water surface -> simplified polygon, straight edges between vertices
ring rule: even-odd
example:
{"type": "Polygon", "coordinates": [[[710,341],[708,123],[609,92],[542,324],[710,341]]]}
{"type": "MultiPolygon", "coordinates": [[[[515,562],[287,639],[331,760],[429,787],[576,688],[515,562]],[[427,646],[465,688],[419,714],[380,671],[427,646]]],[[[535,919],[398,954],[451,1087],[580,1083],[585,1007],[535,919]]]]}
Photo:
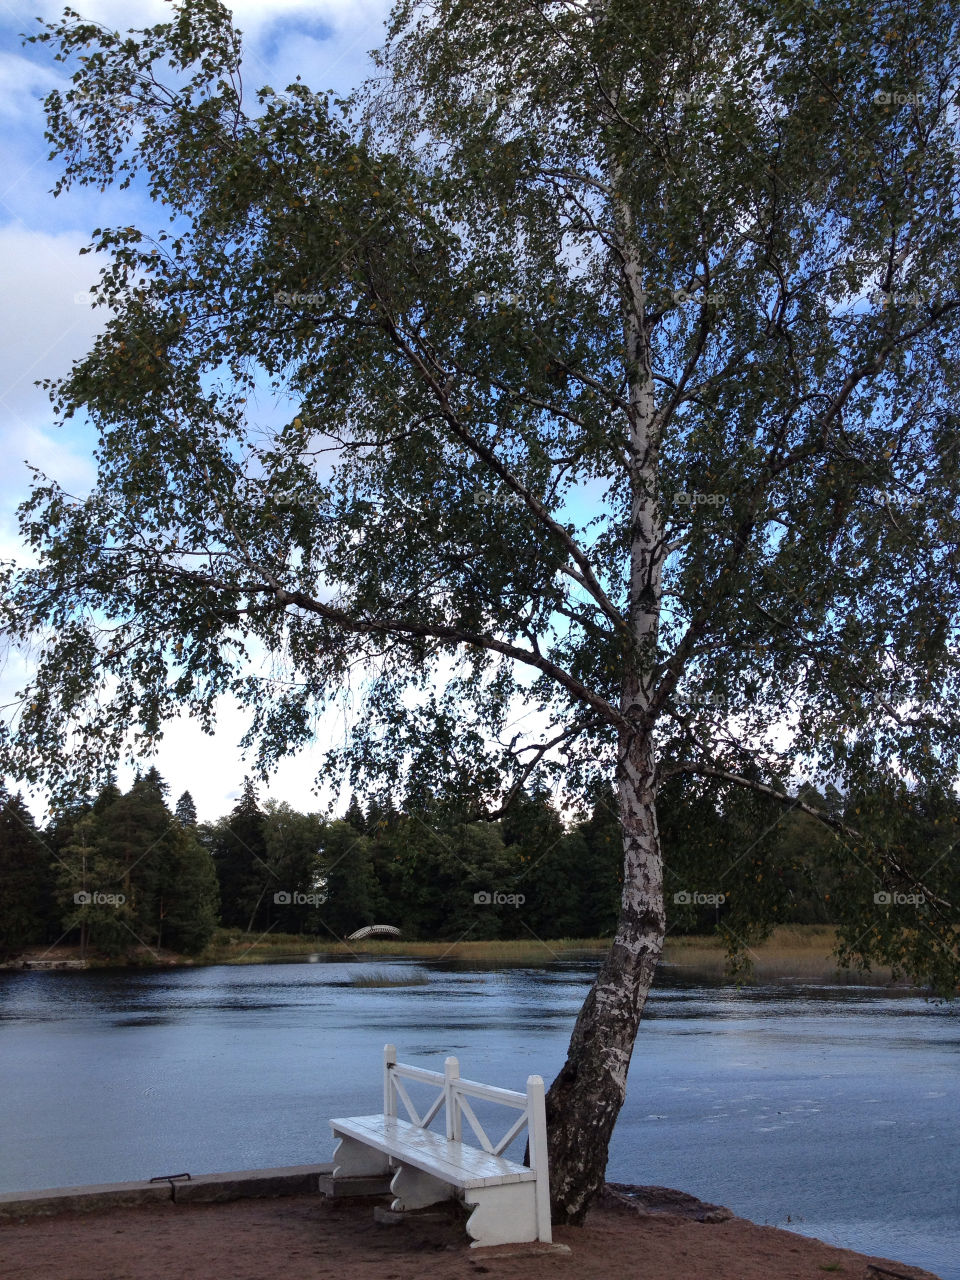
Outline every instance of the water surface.
{"type": "MultiPolygon", "coordinates": [[[[395,1041],[400,1059],[441,1068],[445,1054],[458,1055],[463,1075],[518,1089],[532,1071],[550,1080],[563,1062],[569,1033],[592,972],[580,962],[474,971],[379,957],[375,963],[337,961],[172,970],[0,974],[0,1191],[323,1161],[332,1153],[327,1118],[380,1110],[382,1045],[395,1041]],[[427,986],[355,989],[348,980],[370,969],[429,975],[427,986]]],[[[612,1144],[608,1176],[611,1180],[678,1187],[750,1218],[819,1236],[835,1244],[928,1267],[946,1280],[960,1280],[960,1009],[877,988],[712,987],[681,980],[668,972],[651,996],[631,1068],[628,1097],[612,1144]]]]}

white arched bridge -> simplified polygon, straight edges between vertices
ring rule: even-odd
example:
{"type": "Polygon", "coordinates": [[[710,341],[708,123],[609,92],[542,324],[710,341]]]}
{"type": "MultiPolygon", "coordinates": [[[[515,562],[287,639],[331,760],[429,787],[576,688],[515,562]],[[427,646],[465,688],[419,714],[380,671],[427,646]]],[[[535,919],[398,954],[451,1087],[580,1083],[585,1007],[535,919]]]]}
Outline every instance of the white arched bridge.
{"type": "Polygon", "coordinates": [[[370,925],[357,930],[348,936],[347,941],[357,941],[372,937],[394,937],[398,938],[402,935],[399,928],[388,925],[370,925]]]}

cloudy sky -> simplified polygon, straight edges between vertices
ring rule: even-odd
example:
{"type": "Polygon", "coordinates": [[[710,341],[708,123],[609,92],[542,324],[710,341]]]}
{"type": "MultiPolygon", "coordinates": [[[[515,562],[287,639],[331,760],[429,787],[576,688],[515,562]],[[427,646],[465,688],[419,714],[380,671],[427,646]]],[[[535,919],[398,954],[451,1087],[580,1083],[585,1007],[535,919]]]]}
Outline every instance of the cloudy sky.
{"type": "MultiPolygon", "coordinates": [[[[37,17],[57,19],[64,5],[40,0],[0,0],[0,260],[2,313],[0,337],[0,558],[22,558],[15,512],[29,485],[28,461],[75,493],[93,487],[92,436],[81,425],[55,430],[46,395],[33,385],[35,379],[60,376],[86,351],[97,328],[97,312],[75,299],[96,281],[99,263],[93,255],[79,256],[94,227],[153,220],[134,194],[77,190],[54,200],[50,193],[58,171],[48,160],[41,100],[70,74],[53,61],[49,47],[23,46],[21,35],[38,29],[37,17]]],[[[389,5],[383,0],[233,0],[228,4],[245,36],[244,83],[249,91],[268,83],[280,91],[299,75],[311,89],[345,92],[359,84],[371,70],[369,50],[379,44],[389,5]]],[[[244,767],[237,745],[246,721],[236,707],[222,705],[217,738],[206,738],[188,722],[171,725],[156,761],[174,796],[189,787],[205,820],[225,813],[238,793],[244,767]]],[[[124,29],[150,25],[169,16],[170,6],[161,0],[69,0],[82,16],[124,29]]],[[[310,792],[324,743],[316,751],[287,762],[274,777],[268,794],[305,809],[319,802],[310,792]]],[[[0,697],[5,704],[21,683],[25,665],[13,654],[0,674],[0,697]]],[[[35,812],[41,817],[45,802],[31,797],[35,812]]],[[[334,798],[328,787],[319,795],[322,804],[334,798]]]]}

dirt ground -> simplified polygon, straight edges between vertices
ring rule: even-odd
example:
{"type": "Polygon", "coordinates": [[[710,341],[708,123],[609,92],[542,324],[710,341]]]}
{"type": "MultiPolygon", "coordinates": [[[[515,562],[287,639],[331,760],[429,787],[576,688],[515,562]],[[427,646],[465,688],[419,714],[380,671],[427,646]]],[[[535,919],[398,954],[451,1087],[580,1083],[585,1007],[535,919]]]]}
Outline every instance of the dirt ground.
{"type": "Polygon", "coordinates": [[[536,1252],[543,1246],[509,1246],[486,1250],[470,1249],[457,1207],[393,1224],[374,1223],[372,1202],[303,1196],[201,1205],[170,1204],[24,1219],[0,1224],[0,1279],[5,1280],[352,1280],[460,1280],[487,1275],[492,1280],[748,1280],[813,1280],[833,1275],[853,1280],[928,1280],[929,1272],[831,1247],[818,1241],[733,1217],[721,1222],[697,1222],[674,1212],[646,1212],[611,1192],[592,1210],[583,1228],[555,1228],[555,1241],[569,1247],[569,1251],[536,1252]]]}

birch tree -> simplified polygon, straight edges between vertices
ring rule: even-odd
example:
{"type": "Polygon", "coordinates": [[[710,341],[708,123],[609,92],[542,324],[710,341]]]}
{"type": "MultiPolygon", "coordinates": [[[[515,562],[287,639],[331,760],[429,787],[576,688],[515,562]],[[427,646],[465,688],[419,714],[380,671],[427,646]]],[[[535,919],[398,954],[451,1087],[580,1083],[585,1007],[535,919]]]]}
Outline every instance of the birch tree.
{"type": "MultiPolygon", "coordinates": [[[[24,781],[85,788],[125,751],[155,744],[167,719],[185,710],[211,726],[216,698],[230,692],[250,708],[248,743],[262,769],[313,739],[317,714],[352,687],[364,706],[329,766],[380,781],[454,785],[493,818],[528,779],[555,780],[573,797],[613,779],[625,852],[617,933],[574,1026],[567,1061],[547,1096],[552,1194],[556,1219],[579,1222],[601,1183],[637,1032],[668,924],[656,798],[681,782],[808,813],[831,829],[845,885],[840,943],[848,959],[895,963],[949,991],[957,984],[956,860],[951,850],[935,860],[787,792],[795,773],[848,794],[953,784],[958,773],[957,244],[956,12],[931,2],[854,11],[838,4],[576,0],[400,3],[381,55],[381,78],[349,103],[297,83],[242,89],[240,39],[217,0],[185,0],[166,23],[125,36],[68,14],[35,37],[76,70],[46,104],[61,193],[77,183],[148,190],[158,222],[95,230],[106,325],[86,358],[49,391],[59,420],[86,416],[99,432],[97,490],[72,496],[41,475],[21,517],[38,564],[9,575],[8,629],[41,647],[36,673],[10,719],[6,764],[24,781]]],[[[738,889],[763,876],[744,850],[711,873],[738,889]]]]}

